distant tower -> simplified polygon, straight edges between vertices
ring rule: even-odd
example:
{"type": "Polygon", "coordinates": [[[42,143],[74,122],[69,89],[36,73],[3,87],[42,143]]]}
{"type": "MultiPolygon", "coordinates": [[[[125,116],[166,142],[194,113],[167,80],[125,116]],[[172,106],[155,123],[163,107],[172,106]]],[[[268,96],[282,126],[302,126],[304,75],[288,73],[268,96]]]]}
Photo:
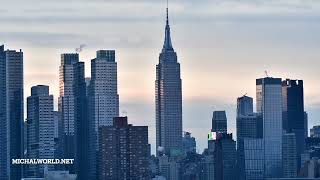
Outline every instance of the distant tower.
{"type": "Polygon", "coordinates": [[[5,180],[10,179],[14,180],[17,179],[21,179],[22,175],[22,166],[16,165],[11,165],[11,159],[16,159],[23,158],[24,145],[23,142],[24,128],[23,130],[24,122],[24,113],[23,109],[24,105],[23,72],[23,51],[8,50],[4,51],[4,47],[3,44],[0,48],[0,125],[1,123],[0,130],[0,178],[5,180]]]}
{"type": "Polygon", "coordinates": [[[96,162],[99,144],[98,139],[98,131],[99,127],[106,126],[113,126],[113,118],[119,116],[119,98],[117,84],[117,64],[114,50],[99,50],[96,54],[96,58],[91,61],[91,75],[90,84],[87,80],[88,107],[89,113],[90,140],[89,141],[90,145],[89,166],[89,179],[96,179],[96,162]]]}
{"type": "MultiPolygon", "coordinates": [[[[53,96],[49,94],[49,86],[39,85],[31,88],[31,95],[27,99],[27,158],[32,159],[54,159],[54,116],[53,112],[54,108],[53,100],[53,96]]],[[[50,170],[54,169],[54,165],[28,165],[26,173],[27,177],[33,178],[44,177],[43,172],[46,166],[50,170]]]]}
{"type": "Polygon", "coordinates": [[[226,112],[224,111],[215,111],[213,112],[212,123],[212,132],[225,133],[227,133],[227,121],[226,112]]]}
{"type": "Polygon", "coordinates": [[[301,155],[305,150],[305,123],[304,100],[304,95],[303,80],[293,80],[287,79],[282,82],[282,94],[283,124],[283,130],[289,133],[294,133],[297,146],[296,147],[297,164],[296,168],[298,173],[301,167],[300,161],[301,163],[301,155]]]}
{"type": "Polygon", "coordinates": [[[257,79],[256,81],[257,109],[257,113],[262,114],[263,125],[263,129],[264,153],[265,164],[264,167],[265,178],[281,177],[282,169],[281,171],[282,163],[282,109],[282,101],[281,82],[281,78],[275,78],[265,77],[267,78],[257,79]]]}
{"type": "Polygon", "coordinates": [[[165,38],[163,47],[159,57],[159,63],[156,67],[155,95],[156,105],[156,145],[157,153],[159,153],[159,147],[164,148],[165,153],[169,154],[170,153],[181,152],[182,146],[182,92],[180,72],[180,65],[177,61],[177,55],[173,48],[171,40],[170,31],[169,21],[168,16],[168,7],[167,10],[167,16],[165,30],[165,38]]]}
{"type": "Polygon", "coordinates": [[[85,154],[88,144],[82,142],[87,142],[88,140],[87,130],[88,126],[86,119],[86,108],[86,85],[84,75],[84,62],[79,62],[79,54],[61,54],[61,64],[59,68],[60,95],[59,100],[59,110],[62,119],[64,132],[63,142],[64,146],[64,154],[62,158],[75,159],[74,165],[66,165],[67,170],[68,170],[72,173],[77,173],[79,178],[87,179],[80,173],[85,173],[87,163],[85,159],[88,157],[85,154]]]}

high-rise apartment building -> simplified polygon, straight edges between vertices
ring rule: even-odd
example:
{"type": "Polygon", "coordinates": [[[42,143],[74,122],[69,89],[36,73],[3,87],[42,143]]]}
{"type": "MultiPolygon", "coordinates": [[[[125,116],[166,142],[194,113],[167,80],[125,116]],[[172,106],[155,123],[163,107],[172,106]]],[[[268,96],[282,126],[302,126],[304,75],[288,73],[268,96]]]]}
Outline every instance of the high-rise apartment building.
{"type": "Polygon", "coordinates": [[[277,78],[265,77],[267,78],[256,79],[256,90],[257,112],[262,114],[263,131],[264,151],[264,173],[265,178],[276,177],[281,177],[282,169],[282,136],[283,132],[282,125],[282,93],[281,78],[277,78]]]}
{"type": "Polygon", "coordinates": [[[119,179],[136,179],[145,180],[150,179],[148,170],[149,166],[148,161],[149,152],[148,137],[148,126],[133,126],[127,123],[127,117],[115,117],[113,122],[113,126],[103,126],[99,127],[99,148],[98,173],[98,180],[119,179]]]}
{"type": "MultiPolygon", "coordinates": [[[[49,86],[39,85],[31,88],[31,95],[27,99],[27,159],[54,159],[54,116],[53,112],[54,108],[53,96],[49,94],[49,86]]],[[[48,170],[54,170],[54,165],[34,164],[26,166],[26,171],[25,173],[26,177],[33,178],[44,177],[43,173],[46,166],[48,170]]]]}
{"type": "Polygon", "coordinates": [[[212,132],[223,133],[227,133],[227,119],[226,112],[224,111],[215,111],[213,112],[212,123],[212,132]]]}
{"type": "Polygon", "coordinates": [[[180,65],[177,60],[177,55],[173,48],[171,40],[170,31],[169,21],[168,16],[168,8],[167,11],[167,17],[165,31],[165,38],[163,47],[159,57],[159,63],[156,67],[155,95],[156,107],[156,147],[158,155],[159,153],[159,148],[164,150],[164,152],[168,154],[172,153],[181,152],[182,146],[182,90],[180,72],[180,65]]]}

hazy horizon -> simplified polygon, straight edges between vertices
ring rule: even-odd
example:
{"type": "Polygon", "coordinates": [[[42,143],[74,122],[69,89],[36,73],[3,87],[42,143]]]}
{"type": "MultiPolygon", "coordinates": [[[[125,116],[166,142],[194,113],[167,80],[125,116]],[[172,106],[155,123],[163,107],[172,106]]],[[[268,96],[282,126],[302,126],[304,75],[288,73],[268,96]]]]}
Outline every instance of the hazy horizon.
{"type": "MultiPolygon", "coordinates": [[[[320,34],[320,2],[312,0],[211,0],[195,1],[171,0],[169,12],[173,46],[178,55],[178,60],[181,66],[183,101],[183,124],[184,130],[189,131],[195,136],[200,150],[206,147],[206,137],[211,127],[212,110],[226,110],[228,118],[228,128],[231,132],[235,132],[235,121],[236,99],[244,94],[255,98],[255,79],[266,76],[264,72],[268,71],[269,76],[304,80],[305,92],[305,108],[309,115],[309,128],[314,125],[319,124],[320,116],[320,60],[320,34]]],[[[154,150],[155,134],[155,118],[154,91],[155,69],[162,46],[164,37],[165,13],[166,1],[135,0],[134,2],[127,0],[90,0],[47,1],[33,0],[28,1],[17,0],[4,2],[4,6],[0,7],[0,21],[2,25],[0,31],[0,44],[5,44],[6,49],[20,49],[24,50],[25,92],[25,98],[30,95],[30,87],[39,84],[45,84],[50,86],[50,91],[55,97],[56,102],[58,97],[58,71],[61,53],[74,53],[76,48],[81,44],[87,44],[80,54],[80,59],[86,63],[86,76],[90,77],[90,60],[95,57],[95,51],[101,49],[115,49],[118,66],[118,87],[120,98],[120,115],[128,114],[129,122],[135,125],[146,125],[150,127],[149,140],[154,150]]]]}

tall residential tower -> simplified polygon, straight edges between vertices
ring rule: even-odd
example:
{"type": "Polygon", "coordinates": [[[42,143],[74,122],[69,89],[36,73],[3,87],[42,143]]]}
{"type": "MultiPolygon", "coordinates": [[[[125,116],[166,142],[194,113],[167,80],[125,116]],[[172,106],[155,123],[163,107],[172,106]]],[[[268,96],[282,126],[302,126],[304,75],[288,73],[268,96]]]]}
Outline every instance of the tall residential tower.
{"type": "Polygon", "coordinates": [[[156,144],[157,154],[160,149],[167,153],[181,152],[182,144],[182,92],[180,72],[180,65],[177,60],[177,55],[173,48],[170,35],[170,29],[168,15],[168,7],[167,9],[167,16],[165,30],[165,38],[163,47],[159,57],[159,63],[156,67],[155,95],[156,107],[156,144]]]}

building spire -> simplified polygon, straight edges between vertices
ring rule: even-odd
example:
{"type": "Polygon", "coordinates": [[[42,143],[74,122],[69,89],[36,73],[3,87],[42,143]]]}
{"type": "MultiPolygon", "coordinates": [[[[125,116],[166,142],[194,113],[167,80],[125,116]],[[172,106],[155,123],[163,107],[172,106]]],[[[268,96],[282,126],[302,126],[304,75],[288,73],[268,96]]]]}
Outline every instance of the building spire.
{"type": "Polygon", "coordinates": [[[166,19],[165,34],[165,38],[163,47],[163,51],[172,50],[173,50],[171,39],[170,32],[169,19],[169,15],[168,0],[167,1],[166,15],[166,19]]]}

